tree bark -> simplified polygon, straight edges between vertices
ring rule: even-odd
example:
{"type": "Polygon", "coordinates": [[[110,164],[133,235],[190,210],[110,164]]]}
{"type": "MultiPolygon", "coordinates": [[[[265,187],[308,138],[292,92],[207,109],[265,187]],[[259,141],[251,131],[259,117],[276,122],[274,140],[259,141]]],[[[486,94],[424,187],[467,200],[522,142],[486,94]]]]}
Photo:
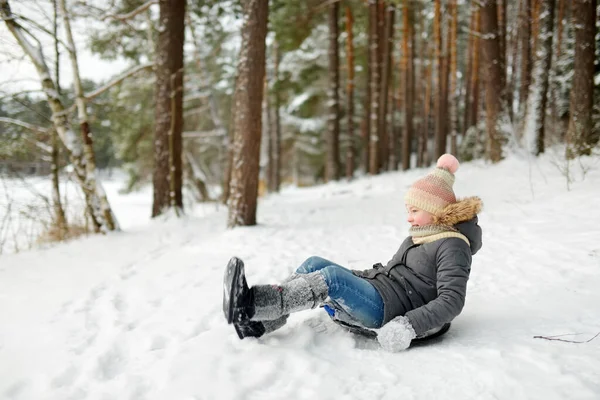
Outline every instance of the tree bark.
{"type": "Polygon", "coordinates": [[[183,208],[182,193],[182,130],[183,120],[182,116],[183,94],[183,48],[184,42],[185,0],[159,0],[159,7],[160,13],[156,57],[155,116],[153,189],[153,200],[152,217],[159,216],[171,208],[177,213],[183,208]]]}
{"type": "Polygon", "coordinates": [[[549,84],[549,74],[551,66],[554,19],[554,0],[540,0],[540,15],[538,39],[536,40],[535,59],[532,83],[529,89],[528,102],[526,110],[524,134],[526,141],[527,148],[532,154],[537,155],[544,152],[544,124],[546,113],[547,96],[549,84]]]}
{"type": "Polygon", "coordinates": [[[444,114],[445,104],[447,101],[444,88],[445,71],[443,47],[442,28],[442,23],[441,0],[435,0],[434,23],[434,39],[436,52],[437,66],[437,76],[435,110],[435,125],[434,156],[436,159],[446,152],[446,130],[444,114]]]}
{"type": "Polygon", "coordinates": [[[480,89],[479,85],[480,63],[480,47],[481,15],[478,5],[471,5],[471,19],[470,32],[471,48],[469,53],[470,67],[467,76],[467,93],[465,103],[465,113],[463,131],[464,135],[471,126],[476,126],[478,119],[479,99],[480,89]]]}
{"type": "Polygon", "coordinates": [[[371,47],[373,42],[373,25],[372,16],[373,8],[369,3],[368,10],[368,19],[367,36],[366,57],[367,61],[365,78],[366,76],[366,94],[364,102],[364,113],[361,125],[361,139],[362,168],[365,173],[369,173],[370,167],[370,145],[371,123],[371,112],[372,90],[371,86],[372,74],[372,64],[373,64],[371,47]]]}
{"type": "Polygon", "coordinates": [[[404,107],[404,127],[402,143],[402,169],[407,171],[410,167],[410,163],[414,131],[414,51],[411,45],[414,37],[413,26],[413,18],[412,9],[409,4],[409,0],[404,0],[403,5],[403,28],[402,51],[402,73],[404,93],[404,99],[403,103],[404,107]]]}
{"type": "Polygon", "coordinates": [[[505,73],[500,52],[499,37],[499,30],[497,16],[497,0],[481,0],[483,66],[485,66],[486,102],[486,127],[488,132],[486,151],[488,159],[495,163],[500,161],[503,157],[502,150],[503,146],[506,141],[503,126],[507,122],[507,108],[505,102],[505,73]]]}
{"type": "Polygon", "coordinates": [[[349,180],[353,178],[355,167],[355,148],[354,117],[354,57],[353,34],[353,18],[350,6],[346,6],[346,34],[347,72],[348,76],[347,87],[347,128],[348,144],[346,156],[346,176],[349,180]]]}
{"type": "Polygon", "coordinates": [[[338,42],[339,30],[338,26],[339,8],[339,2],[334,2],[329,7],[329,52],[328,56],[329,60],[328,125],[328,130],[326,140],[327,151],[326,151],[325,174],[325,181],[339,180],[340,172],[339,145],[340,118],[339,105],[339,49],[338,42]]]}
{"type": "Polygon", "coordinates": [[[592,119],[594,94],[594,72],[596,21],[596,0],[573,0],[573,12],[575,35],[575,48],[574,71],[570,102],[570,116],[567,134],[567,147],[566,156],[571,159],[581,155],[590,155],[593,147],[599,140],[599,134],[593,132],[593,123],[592,119]]]}
{"type": "Polygon", "coordinates": [[[274,129],[272,129],[273,168],[272,172],[273,190],[275,192],[279,192],[281,184],[281,128],[280,110],[281,104],[280,93],[278,85],[280,77],[279,74],[279,68],[281,56],[279,47],[279,43],[275,40],[274,47],[274,80],[276,84],[274,92],[274,104],[273,108],[274,116],[274,129]]]}
{"type": "Polygon", "coordinates": [[[458,7],[457,0],[449,0],[449,13],[451,18],[449,39],[450,49],[450,71],[449,100],[450,138],[450,150],[451,154],[457,154],[458,117],[457,114],[458,109],[457,78],[457,40],[458,18],[458,7]]]}
{"type": "Polygon", "coordinates": [[[260,150],[261,128],[261,114],[263,91],[263,81],[265,73],[265,40],[267,31],[268,9],[268,2],[257,0],[243,0],[244,22],[242,29],[242,42],[237,69],[236,87],[234,96],[235,108],[233,154],[233,165],[230,186],[228,227],[256,225],[256,219],[260,150]]]}
{"type": "Polygon", "coordinates": [[[380,85],[379,62],[379,15],[378,10],[379,0],[374,0],[369,3],[369,28],[371,32],[370,53],[370,90],[371,94],[370,113],[369,136],[369,173],[374,175],[378,173],[380,164],[379,159],[380,155],[379,148],[378,116],[379,112],[379,91],[380,85]]]}
{"type": "MultiPolygon", "coordinates": [[[[52,145],[51,156],[52,192],[52,198],[54,217],[54,223],[58,230],[61,239],[66,238],[68,231],[68,225],[61,199],[59,174],[60,170],[60,139],[56,131],[52,129],[51,136],[51,141],[52,145]]],[[[60,79],[60,56],[58,36],[58,9],[57,0],[53,0],[53,27],[55,62],[55,80],[58,98],[61,96],[60,79]]]]}
{"type": "Polygon", "coordinates": [[[392,41],[393,37],[395,9],[391,6],[387,6],[385,14],[385,27],[382,44],[382,56],[383,64],[381,69],[382,73],[380,90],[378,124],[378,131],[380,150],[380,161],[379,170],[386,170],[389,159],[389,155],[388,128],[389,128],[387,119],[388,113],[388,100],[390,88],[392,70],[391,65],[392,41]]]}
{"type": "Polygon", "coordinates": [[[524,118],[531,79],[532,65],[532,55],[530,43],[531,41],[531,0],[521,0],[521,6],[519,30],[519,36],[521,52],[520,77],[519,102],[519,113],[520,119],[524,118]]]}

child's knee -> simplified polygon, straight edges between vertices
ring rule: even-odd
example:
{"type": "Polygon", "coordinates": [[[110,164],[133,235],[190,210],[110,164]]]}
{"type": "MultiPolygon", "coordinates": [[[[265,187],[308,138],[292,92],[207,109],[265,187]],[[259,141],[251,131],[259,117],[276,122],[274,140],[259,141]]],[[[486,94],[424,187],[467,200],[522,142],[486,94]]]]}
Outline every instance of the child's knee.
{"type": "Polygon", "coordinates": [[[312,256],[308,258],[297,268],[296,273],[303,274],[313,272],[321,268],[319,268],[326,260],[318,256],[312,256]]]}

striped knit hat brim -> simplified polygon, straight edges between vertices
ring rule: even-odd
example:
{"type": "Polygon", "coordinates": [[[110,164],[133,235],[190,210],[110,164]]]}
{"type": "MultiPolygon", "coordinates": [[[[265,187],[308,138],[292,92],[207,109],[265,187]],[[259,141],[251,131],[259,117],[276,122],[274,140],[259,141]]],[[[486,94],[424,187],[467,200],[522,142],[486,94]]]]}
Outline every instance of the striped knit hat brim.
{"type": "Polygon", "coordinates": [[[410,187],[405,196],[405,204],[412,206],[430,213],[436,216],[441,216],[445,208],[450,204],[456,203],[456,197],[453,191],[453,186],[455,179],[454,175],[446,169],[437,167],[423,178],[418,180],[410,187]]]}

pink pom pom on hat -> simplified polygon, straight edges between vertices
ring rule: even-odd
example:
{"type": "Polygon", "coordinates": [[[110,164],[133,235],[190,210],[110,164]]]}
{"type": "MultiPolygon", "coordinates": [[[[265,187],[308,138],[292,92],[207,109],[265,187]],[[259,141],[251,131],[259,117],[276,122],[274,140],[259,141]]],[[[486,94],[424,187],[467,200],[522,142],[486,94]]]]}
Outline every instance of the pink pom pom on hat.
{"type": "Polygon", "coordinates": [[[413,206],[439,217],[443,214],[445,207],[458,201],[453,191],[453,185],[455,180],[454,173],[458,170],[459,162],[452,154],[444,154],[438,159],[436,168],[424,177],[416,181],[408,190],[405,196],[405,203],[410,206],[413,206]]]}

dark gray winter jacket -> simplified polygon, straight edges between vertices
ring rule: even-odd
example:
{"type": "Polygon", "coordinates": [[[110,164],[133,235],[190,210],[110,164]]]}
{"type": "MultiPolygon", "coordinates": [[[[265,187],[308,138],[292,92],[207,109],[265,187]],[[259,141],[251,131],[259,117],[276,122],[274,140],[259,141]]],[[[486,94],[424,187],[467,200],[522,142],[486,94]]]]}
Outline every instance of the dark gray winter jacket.
{"type": "Polygon", "coordinates": [[[384,324],[398,316],[404,315],[409,319],[418,337],[432,329],[440,327],[460,314],[465,302],[466,289],[471,267],[471,257],[482,247],[482,232],[476,215],[472,219],[454,225],[458,230],[469,239],[470,246],[464,240],[455,237],[440,239],[430,243],[415,245],[410,236],[403,242],[397,252],[385,267],[379,264],[366,271],[355,271],[356,274],[370,280],[382,296],[384,303],[384,324]]]}

